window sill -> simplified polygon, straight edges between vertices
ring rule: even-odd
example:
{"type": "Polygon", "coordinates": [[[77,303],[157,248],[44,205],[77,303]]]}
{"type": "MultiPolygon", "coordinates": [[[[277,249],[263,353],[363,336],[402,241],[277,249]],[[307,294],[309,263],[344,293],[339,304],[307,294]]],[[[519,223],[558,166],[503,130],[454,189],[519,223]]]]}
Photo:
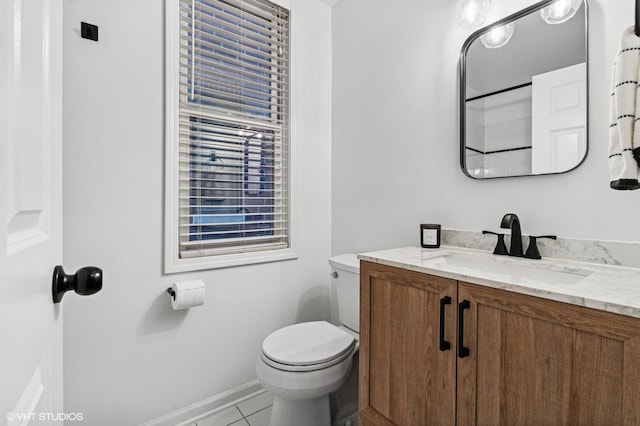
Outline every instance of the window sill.
{"type": "Polygon", "coordinates": [[[216,256],[182,259],[167,260],[165,264],[165,274],[179,273],[203,270],[224,268],[273,262],[297,259],[297,255],[290,249],[283,249],[270,251],[222,255],[216,256]]]}

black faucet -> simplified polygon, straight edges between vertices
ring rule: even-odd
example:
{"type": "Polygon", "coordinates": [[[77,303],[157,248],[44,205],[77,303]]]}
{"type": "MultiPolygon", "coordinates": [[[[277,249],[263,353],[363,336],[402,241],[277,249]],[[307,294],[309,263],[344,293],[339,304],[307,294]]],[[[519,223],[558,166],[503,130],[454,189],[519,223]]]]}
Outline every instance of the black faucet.
{"type": "Polygon", "coordinates": [[[523,250],[521,228],[519,219],[516,214],[510,213],[506,213],[502,219],[500,227],[507,229],[511,229],[511,239],[509,252],[509,256],[523,257],[523,250]]]}

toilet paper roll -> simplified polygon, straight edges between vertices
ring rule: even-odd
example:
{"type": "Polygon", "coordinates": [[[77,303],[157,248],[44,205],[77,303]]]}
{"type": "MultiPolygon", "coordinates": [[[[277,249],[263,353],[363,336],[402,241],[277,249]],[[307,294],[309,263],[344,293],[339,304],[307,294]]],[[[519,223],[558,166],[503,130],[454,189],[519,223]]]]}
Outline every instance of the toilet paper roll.
{"type": "Polygon", "coordinates": [[[205,286],[203,280],[194,280],[190,281],[176,282],[172,284],[171,289],[173,290],[175,297],[171,297],[171,302],[173,310],[180,310],[203,305],[205,297],[205,286]]]}

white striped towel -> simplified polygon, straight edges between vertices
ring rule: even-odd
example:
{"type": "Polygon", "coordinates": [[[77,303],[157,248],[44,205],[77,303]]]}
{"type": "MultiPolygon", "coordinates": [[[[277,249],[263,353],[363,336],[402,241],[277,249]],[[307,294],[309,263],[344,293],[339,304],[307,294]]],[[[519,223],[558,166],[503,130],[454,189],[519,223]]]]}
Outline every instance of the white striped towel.
{"type": "Polygon", "coordinates": [[[619,51],[614,66],[610,113],[610,123],[609,166],[611,178],[610,185],[611,189],[628,190],[640,188],[640,123],[636,128],[636,124],[640,118],[640,97],[638,93],[640,74],[640,37],[636,36],[633,26],[623,32],[619,51]]]}

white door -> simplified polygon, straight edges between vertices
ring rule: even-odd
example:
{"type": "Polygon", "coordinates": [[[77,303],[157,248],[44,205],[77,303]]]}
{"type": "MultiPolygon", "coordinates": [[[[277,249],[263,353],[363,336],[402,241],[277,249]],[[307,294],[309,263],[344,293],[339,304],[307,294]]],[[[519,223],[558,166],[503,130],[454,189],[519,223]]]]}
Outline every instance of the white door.
{"type": "Polygon", "coordinates": [[[532,174],[554,173],[567,171],[577,166],[582,160],[586,154],[586,133],[587,111],[586,82],[586,62],[535,76],[532,79],[532,174]]]}
{"type": "Polygon", "coordinates": [[[51,282],[54,266],[62,262],[62,170],[62,0],[0,0],[0,424],[14,425],[41,424],[64,424],[56,420],[62,413],[62,305],[52,303],[51,282]]]}

